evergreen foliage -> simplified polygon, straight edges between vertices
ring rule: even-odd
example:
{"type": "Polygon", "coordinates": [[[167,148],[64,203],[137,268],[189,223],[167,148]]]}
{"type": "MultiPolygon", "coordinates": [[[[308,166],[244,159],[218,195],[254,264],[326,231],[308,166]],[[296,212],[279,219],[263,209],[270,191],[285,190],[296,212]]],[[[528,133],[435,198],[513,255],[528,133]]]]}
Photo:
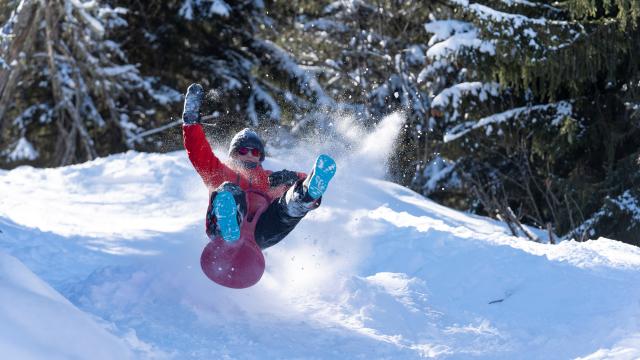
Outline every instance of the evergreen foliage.
{"type": "Polygon", "coordinates": [[[179,98],[179,94],[168,92],[161,86],[154,90],[152,79],[142,77],[136,66],[129,63],[121,45],[110,38],[113,29],[128,25],[123,18],[127,9],[96,2],[83,2],[79,0],[54,0],[44,1],[20,0],[3,5],[3,12],[8,14],[7,7],[12,9],[1,30],[0,45],[0,56],[3,60],[0,70],[0,138],[3,144],[2,163],[19,164],[25,161],[42,165],[62,165],[92,159],[98,156],[132,147],[142,126],[147,125],[146,118],[164,105],[179,98]]]}
{"type": "Polygon", "coordinates": [[[297,60],[267,37],[273,32],[273,20],[267,13],[265,4],[260,0],[241,1],[203,0],[182,0],[178,1],[153,1],[132,3],[129,20],[134,28],[142,28],[144,32],[129,32],[124,35],[128,43],[137,45],[129,49],[130,57],[142,65],[141,71],[158,76],[162,82],[178,89],[186,89],[192,82],[199,82],[209,91],[203,111],[214,126],[208,128],[220,138],[247,125],[267,129],[275,125],[291,125],[290,110],[298,112],[332,103],[331,99],[318,84],[313,73],[300,66],[297,60]],[[222,126],[218,126],[218,119],[222,119],[222,126]]]}
{"type": "Polygon", "coordinates": [[[398,1],[389,0],[369,1],[314,1],[294,0],[284,6],[281,2],[273,1],[272,8],[282,29],[275,41],[299,57],[303,63],[317,72],[321,83],[334,98],[355,117],[366,125],[373,125],[384,116],[396,111],[403,111],[407,118],[407,125],[398,142],[397,154],[390,163],[392,175],[397,181],[408,184],[414,176],[416,159],[426,158],[431,151],[423,131],[412,131],[416,127],[421,128],[429,110],[430,87],[420,83],[419,74],[425,59],[426,46],[425,42],[424,21],[434,9],[423,1],[416,0],[398,1]]]}
{"type": "Polygon", "coordinates": [[[524,225],[544,227],[569,240],[606,236],[640,245],[640,44],[640,3],[636,0],[569,0],[565,2],[518,0],[440,0],[432,3],[419,0],[240,0],[96,1],[74,0],[7,0],[0,5],[0,165],[9,167],[21,164],[56,165],[71,163],[126,149],[168,150],[179,147],[179,133],[170,118],[181,112],[181,93],[194,81],[210,89],[203,109],[208,130],[218,139],[245,126],[303,137],[330,130],[328,114],[342,113],[368,126],[394,111],[403,111],[407,121],[390,166],[391,177],[446,205],[502,218],[514,232],[541,242],[524,225]]]}
{"type": "MultiPolygon", "coordinates": [[[[640,232],[634,232],[638,224],[632,215],[627,223],[610,216],[615,211],[633,214],[638,200],[631,189],[637,188],[640,125],[634,108],[638,98],[640,39],[632,2],[618,2],[615,8],[585,1],[568,3],[566,7],[525,1],[492,1],[484,3],[470,3],[464,0],[449,1],[457,22],[448,37],[436,40],[428,52],[437,53],[445,60],[465,74],[467,83],[454,82],[434,98],[432,113],[437,122],[444,125],[445,157],[456,164],[456,176],[463,179],[464,194],[472,195],[469,206],[476,205],[479,210],[503,218],[514,225],[514,232],[520,232],[522,222],[542,227],[549,223],[557,233],[579,240],[604,235],[640,244],[640,232]],[[469,81],[477,81],[475,88],[496,81],[500,88],[491,87],[484,99],[482,90],[469,91],[469,81]],[[454,41],[463,34],[473,31],[478,30],[477,42],[454,41]],[[448,92],[453,92],[457,97],[452,102],[448,92]],[[464,83],[465,91],[455,90],[464,83]]],[[[437,37],[442,26],[432,22],[426,26],[437,37]]]]}

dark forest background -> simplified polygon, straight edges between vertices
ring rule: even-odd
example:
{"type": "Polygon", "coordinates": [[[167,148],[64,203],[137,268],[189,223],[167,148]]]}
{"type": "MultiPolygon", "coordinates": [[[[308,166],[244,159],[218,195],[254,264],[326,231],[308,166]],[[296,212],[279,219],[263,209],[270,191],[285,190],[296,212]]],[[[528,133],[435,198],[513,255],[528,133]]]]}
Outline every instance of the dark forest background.
{"type": "Polygon", "coordinates": [[[211,92],[203,113],[210,123],[223,118],[225,126],[207,126],[213,136],[226,136],[249,124],[276,139],[285,135],[291,138],[330,133],[327,114],[344,113],[369,127],[391,112],[402,111],[407,120],[389,167],[389,178],[446,205],[504,220],[514,233],[535,241],[584,240],[605,236],[640,246],[640,0],[599,1],[459,0],[286,0],[166,0],[132,1],[104,0],[0,0],[0,168],[10,169],[23,164],[44,167],[67,165],[126,150],[169,151],[181,148],[179,121],[184,91],[191,82],[199,82],[211,92]],[[540,240],[522,224],[548,229],[549,237],[540,240]]]}

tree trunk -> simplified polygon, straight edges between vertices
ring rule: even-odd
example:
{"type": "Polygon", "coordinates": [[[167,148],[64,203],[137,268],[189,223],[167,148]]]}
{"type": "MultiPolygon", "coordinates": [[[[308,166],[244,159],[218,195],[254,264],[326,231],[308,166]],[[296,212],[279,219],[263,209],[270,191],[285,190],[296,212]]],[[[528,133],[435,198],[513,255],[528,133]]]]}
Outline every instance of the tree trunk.
{"type": "Polygon", "coordinates": [[[11,39],[5,53],[0,47],[0,55],[7,63],[10,68],[6,69],[0,68],[0,134],[2,134],[3,128],[6,121],[5,116],[9,107],[17,81],[21,74],[23,64],[21,64],[23,57],[27,59],[32,55],[34,43],[42,14],[42,10],[37,1],[26,1],[23,6],[20,12],[16,14],[14,28],[15,37],[11,39]]]}

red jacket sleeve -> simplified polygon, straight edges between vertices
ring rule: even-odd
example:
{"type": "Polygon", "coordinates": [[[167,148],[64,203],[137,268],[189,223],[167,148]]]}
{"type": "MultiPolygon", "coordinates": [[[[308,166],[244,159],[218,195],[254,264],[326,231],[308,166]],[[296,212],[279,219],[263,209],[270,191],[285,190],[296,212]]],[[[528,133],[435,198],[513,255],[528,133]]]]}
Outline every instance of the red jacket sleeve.
{"type": "Polygon", "coordinates": [[[200,124],[193,124],[189,125],[183,125],[183,134],[184,146],[187,152],[189,158],[194,167],[203,180],[206,186],[210,189],[216,188],[224,181],[223,176],[225,165],[215,156],[200,124]]]}

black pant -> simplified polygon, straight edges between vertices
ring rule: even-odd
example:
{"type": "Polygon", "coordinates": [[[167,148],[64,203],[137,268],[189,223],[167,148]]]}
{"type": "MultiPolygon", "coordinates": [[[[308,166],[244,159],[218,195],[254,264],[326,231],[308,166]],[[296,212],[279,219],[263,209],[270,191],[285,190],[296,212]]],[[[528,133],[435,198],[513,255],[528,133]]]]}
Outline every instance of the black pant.
{"type": "Polygon", "coordinates": [[[303,217],[293,217],[287,214],[287,210],[286,193],[279,198],[273,201],[263,213],[258,220],[255,231],[255,240],[261,249],[265,249],[278,243],[291,232],[303,217]]]}
{"type": "MultiPolygon", "coordinates": [[[[315,201],[302,203],[304,197],[302,194],[303,190],[302,181],[300,180],[289,188],[283,195],[272,201],[265,211],[261,215],[257,222],[254,235],[256,242],[261,249],[265,249],[278,243],[291,232],[300,221],[305,216],[307,211],[317,208],[320,204],[320,199],[315,201]],[[296,207],[298,216],[290,216],[288,210],[291,207],[296,207]]],[[[215,238],[217,233],[215,224],[216,222],[212,210],[212,204],[218,191],[228,191],[232,193],[240,211],[243,216],[238,218],[239,221],[246,216],[247,207],[246,200],[246,193],[237,185],[232,183],[226,182],[216,189],[211,195],[209,208],[207,212],[206,231],[211,239],[215,238]]]]}

